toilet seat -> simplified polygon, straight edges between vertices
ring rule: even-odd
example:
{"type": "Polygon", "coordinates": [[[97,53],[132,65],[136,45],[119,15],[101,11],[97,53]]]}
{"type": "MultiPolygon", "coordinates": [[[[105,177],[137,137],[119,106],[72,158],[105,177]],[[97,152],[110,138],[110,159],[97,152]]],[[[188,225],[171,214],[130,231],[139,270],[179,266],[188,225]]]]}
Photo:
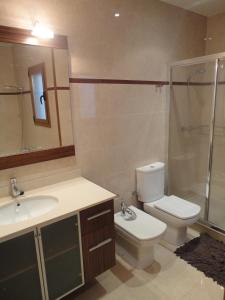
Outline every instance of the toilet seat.
{"type": "Polygon", "coordinates": [[[116,226],[117,226],[138,240],[149,240],[154,239],[162,235],[165,231],[167,227],[167,225],[161,221],[140,210],[133,206],[129,206],[129,208],[133,210],[136,213],[137,217],[135,220],[126,220],[121,213],[121,212],[116,213],[114,216],[114,222],[116,226]]]}
{"type": "Polygon", "coordinates": [[[154,207],[162,211],[182,220],[185,220],[195,218],[198,214],[199,216],[200,210],[201,208],[197,205],[183,199],[173,195],[171,196],[165,196],[162,198],[158,200],[153,202],[154,203],[154,207]]]}

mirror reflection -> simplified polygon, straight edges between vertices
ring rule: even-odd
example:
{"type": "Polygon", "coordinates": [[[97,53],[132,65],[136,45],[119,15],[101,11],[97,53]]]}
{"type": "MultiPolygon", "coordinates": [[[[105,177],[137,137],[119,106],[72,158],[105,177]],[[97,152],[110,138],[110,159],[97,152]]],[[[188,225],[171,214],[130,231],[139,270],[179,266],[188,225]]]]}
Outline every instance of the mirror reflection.
{"type": "Polygon", "coordinates": [[[34,123],[37,125],[51,127],[50,122],[49,109],[47,92],[46,87],[45,65],[46,64],[42,63],[37,65],[29,67],[28,69],[28,73],[30,84],[31,95],[32,101],[33,115],[34,123]]]}
{"type": "Polygon", "coordinates": [[[0,129],[0,156],[7,156],[15,154],[60,147],[74,144],[73,143],[71,110],[69,88],[68,53],[66,49],[54,49],[46,47],[4,43],[0,43],[0,129]]]}

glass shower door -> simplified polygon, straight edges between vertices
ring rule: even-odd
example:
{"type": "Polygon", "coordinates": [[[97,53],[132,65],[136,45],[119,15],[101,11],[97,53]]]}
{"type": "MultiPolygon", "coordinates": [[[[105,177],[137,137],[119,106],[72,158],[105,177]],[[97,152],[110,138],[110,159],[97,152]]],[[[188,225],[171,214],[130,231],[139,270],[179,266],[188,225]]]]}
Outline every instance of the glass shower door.
{"type": "Polygon", "coordinates": [[[222,229],[225,230],[225,58],[219,60],[218,69],[217,90],[216,99],[215,114],[214,129],[213,144],[212,159],[211,178],[210,182],[209,213],[209,217],[208,221],[213,225],[222,229]]]}
{"type": "Polygon", "coordinates": [[[176,65],[172,67],[171,74],[170,120],[169,135],[169,156],[168,160],[169,168],[169,185],[169,194],[174,194],[201,206],[201,219],[207,219],[207,204],[209,177],[210,142],[212,134],[212,110],[214,106],[215,81],[216,67],[216,60],[204,63],[199,63],[183,65],[176,65]]]}

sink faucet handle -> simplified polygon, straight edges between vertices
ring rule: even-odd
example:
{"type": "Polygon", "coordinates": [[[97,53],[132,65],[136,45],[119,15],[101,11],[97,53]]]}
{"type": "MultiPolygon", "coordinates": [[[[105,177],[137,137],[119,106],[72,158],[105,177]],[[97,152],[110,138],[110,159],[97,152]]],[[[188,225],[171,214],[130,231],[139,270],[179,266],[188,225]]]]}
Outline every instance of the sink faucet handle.
{"type": "Polygon", "coordinates": [[[20,196],[24,195],[24,191],[19,189],[17,186],[17,181],[15,177],[11,177],[13,178],[10,178],[11,190],[12,197],[15,198],[19,196],[20,196]]]}

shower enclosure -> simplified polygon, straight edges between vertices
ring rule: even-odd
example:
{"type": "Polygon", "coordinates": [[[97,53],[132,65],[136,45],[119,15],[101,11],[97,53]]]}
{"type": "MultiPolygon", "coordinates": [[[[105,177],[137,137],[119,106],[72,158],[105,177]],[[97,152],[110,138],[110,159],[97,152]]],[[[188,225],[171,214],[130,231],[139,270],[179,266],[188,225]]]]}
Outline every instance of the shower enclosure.
{"type": "Polygon", "coordinates": [[[169,194],[174,194],[197,204],[201,205],[201,221],[206,224],[225,231],[225,53],[218,56],[214,55],[178,62],[171,65],[170,76],[170,115],[169,138],[169,154],[168,161],[169,183],[168,181],[169,194]]]}

